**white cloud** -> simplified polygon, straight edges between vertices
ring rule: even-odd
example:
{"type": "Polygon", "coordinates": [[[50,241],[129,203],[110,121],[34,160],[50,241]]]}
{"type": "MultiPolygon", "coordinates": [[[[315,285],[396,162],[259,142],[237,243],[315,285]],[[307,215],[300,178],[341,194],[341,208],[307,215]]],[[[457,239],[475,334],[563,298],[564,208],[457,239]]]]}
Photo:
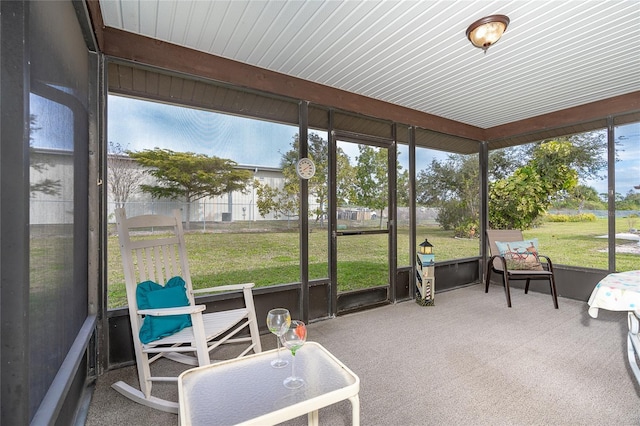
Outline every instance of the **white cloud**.
{"type": "Polygon", "coordinates": [[[241,164],[278,167],[282,152],[289,150],[294,136],[298,131],[296,127],[205,111],[115,96],[110,96],[108,107],[108,140],[118,143],[126,149],[136,151],[158,147],[178,151],[187,151],[231,159],[241,164]]]}

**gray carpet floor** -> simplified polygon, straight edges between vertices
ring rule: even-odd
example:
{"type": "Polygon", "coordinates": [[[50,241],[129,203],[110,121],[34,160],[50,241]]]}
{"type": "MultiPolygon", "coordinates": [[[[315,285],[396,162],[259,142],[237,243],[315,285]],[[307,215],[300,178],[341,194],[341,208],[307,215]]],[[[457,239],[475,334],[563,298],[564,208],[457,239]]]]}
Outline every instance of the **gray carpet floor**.
{"type": "MultiPolygon", "coordinates": [[[[486,295],[481,284],[436,294],[435,305],[424,307],[409,301],[309,324],[309,339],[321,343],[360,377],[361,425],[640,425],[640,388],[633,378],[626,356],[626,313],[602,311],[596,320],[588,316],[587,303],[559,298],[560,309],[554,310],[550,295],[512,289],[513,308],[507,308],[502,288],[494,285],[486,295]]],[[[89,409],[86,425],[177,425],[177,416],[150,409],[131,402],[109,387],[114,381],[124,380],[135,385],[137,378],[134,366],[108,372],[99,377],[89,409]]],[[[351,407],[347,401],[319,410],[320,425],[351,425],[351,407]]],[[[177,388],[173,385],[160,385],[159,395],[177,400],[177,388]]],[[[275,347],[275,336],[266,335],[262,338],[265,350],[275,347]]],[[[284,423],[289,426],[306,424],[306,416],[284,423]]],[[[171,369],[175,366],[167,364],[159,367],[171,369]]]]}

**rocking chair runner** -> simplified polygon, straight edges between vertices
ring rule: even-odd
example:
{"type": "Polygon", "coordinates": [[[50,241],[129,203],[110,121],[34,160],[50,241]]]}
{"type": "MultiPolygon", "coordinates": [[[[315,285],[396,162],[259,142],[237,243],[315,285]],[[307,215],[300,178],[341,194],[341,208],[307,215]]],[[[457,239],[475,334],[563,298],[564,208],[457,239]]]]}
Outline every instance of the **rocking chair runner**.
{"type": "Polygon", "coordinates": [[[150,365],[162,357],[193,366],[201,366],[211,364],[210,353],[222,344],[239,343],[246,347],[237,357],[246,355],[251,349],[255,353],[262,352],[252,293],[253,283],[221,286],[212,288],[193,290],[188,266],[180,211],[175,209],[173,216],[145,215],[127,218],[124,209],[120,208],[115,211],[117,228],[124,269],[126,289],[140,389],[121,381],[111,385],[115,390],[138,403],[160,410],[174,413],[178,413],[178,403],[151,396],[153,381],[167,382],[172,381],[177,382],[177,377],[161,377],[152,375],[150,365]],[[206,306],[195,304],[194,293],[243,291],[244,307],[220,312],[204,313],[206,306]],[[145,235],[131,240],[132,231],[160,229],[171,233],[145,235]],[[146,305],[151,302],[160,304],[155,307],[146,305]],[[142,341],[140,329],[144,328],[142,341]],[[143,309],[138,305],[141,300],[143,305],[143,309]]]}
{"type": "Polygon", "coordinates": [[[529,289],[529,285],[532,280],[548,280],[550,285],[550,290],[555,309],[558,309],[558,302],[552,260],[547,256],[536,254],[536,258],[546,260],[540,263],[539,269],[530,269],[526,270],[508,268],[509,264],[505,256],[501,254],[498,248],[497,242],[523,242],[523,237],[522,232],[518,230],[487,230],[487,237],[489,242],[490,256],[486,270],[485,289],[485,293],[488,293],[492,271],[501,275],[506,295],[508,307],[511,307],[510,286],[510,280],[526,280],[525,289],[525,294],[527,294],[529,289]]]}

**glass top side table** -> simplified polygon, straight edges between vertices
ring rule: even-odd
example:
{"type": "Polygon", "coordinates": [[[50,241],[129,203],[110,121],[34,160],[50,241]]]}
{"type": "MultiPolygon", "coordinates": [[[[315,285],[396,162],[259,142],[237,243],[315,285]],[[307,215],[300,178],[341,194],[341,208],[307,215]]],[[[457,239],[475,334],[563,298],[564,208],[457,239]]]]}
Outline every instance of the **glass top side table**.
{"type": "Polygon", "coordinates": [[[348,398],[352,405],[352,423],[359,426],[359,378],[341,362],[321,345],[315,342],[307,342],[296,354],[296,373],[305,379],[305,386],[291,391],[283,385],[283,381],[291,372],[289,368],[279,369],[271,368],[270,361],[277,356],[276,349],[188,370],[180,375],[178,383],[181,426],[194,425],[276,424],[306,414],[310,425],[318,425],[317,410],[348,398]]]}

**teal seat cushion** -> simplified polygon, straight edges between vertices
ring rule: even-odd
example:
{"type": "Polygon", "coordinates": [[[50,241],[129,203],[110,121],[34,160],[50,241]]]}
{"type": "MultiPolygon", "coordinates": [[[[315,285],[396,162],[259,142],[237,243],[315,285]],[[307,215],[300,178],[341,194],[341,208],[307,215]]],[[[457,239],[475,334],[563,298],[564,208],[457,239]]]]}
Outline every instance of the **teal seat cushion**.
{"type": "MultiPolygon", "coordinates": [[[[186,282],[180,277],[173,277],[163,286],[152,281],[145,281],[137,285],[136,296],[139,309],[153,309],[189,306],[189,301],[186,294],[186,282]]],[[[139,336],[142,343],[146,344],[171,335],[183,329],[192,325],[190,315],[186,314],[181,315],[159,316],[153,316],[149,315],[145,316],[142,326],[139,332],[139,336]]]]}

